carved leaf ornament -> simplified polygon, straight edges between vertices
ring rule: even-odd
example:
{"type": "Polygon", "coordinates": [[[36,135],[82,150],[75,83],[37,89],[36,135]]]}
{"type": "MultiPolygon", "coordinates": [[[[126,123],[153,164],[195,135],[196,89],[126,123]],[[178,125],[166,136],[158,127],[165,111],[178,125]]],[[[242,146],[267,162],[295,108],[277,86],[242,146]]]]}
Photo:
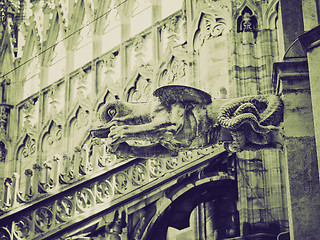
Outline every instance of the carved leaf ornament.
{"type": "Polygon", "coordinates": [[[210,39],[211,38],[221,36],[225,28],[225,23],[223,19],[221,18],[215,18],[217,17],[209,14],[203,14],[199,25],[199,42],[200,46],[202,46],[206,40],[210,39]]]}
{"type": "Polygon", "coordinates": [[[16,221],[14,222],[13,227],[13,232],[15,236],[19,239],[27,239],[29,236],[32,230],[32,223],[27,217],[23,217],[16,221]]]}
{"type": "Polygon", "coordinates": [[[35,152],[35,140],[30,138],[28,138],[26,142],[25,146],[22,150],[22,154],[24,158],[26,158],[31,155],[35,152]]]}
{"type": "Polygon", "coordinates": [[[56,215],[59,221],[64,222],[71,218],[73,214],[74,210],[74,205],[71,199],[65,197],[57,201],[57,213],[56,215]]]}
{"type": "Polygon", "coordinates": [[[38,208],[35,212],[35,223],[37,228],[41,231],[47,231],[52,226],[53,222],[53,218],[54,214],[53,213],[50,209],[45,207],[40,207],[42,208],[38,208]]]}

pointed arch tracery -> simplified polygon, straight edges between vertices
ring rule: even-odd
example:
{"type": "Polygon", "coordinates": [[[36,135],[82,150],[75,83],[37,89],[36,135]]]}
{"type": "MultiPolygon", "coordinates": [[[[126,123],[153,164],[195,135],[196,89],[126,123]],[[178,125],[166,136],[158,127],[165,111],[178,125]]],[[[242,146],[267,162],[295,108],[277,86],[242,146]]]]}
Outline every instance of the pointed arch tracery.
{"type": "Polygon", "coordinates": [[[68,151],[69,153],[73,153],[74,149],[79,146],[79,145],[83,140],[83,139],[90,128],[91,124],[91,112],[89,107],[84,104],[78,104],[73,110],[69,116],[67,121],[66,124],[67,131],[66,133],[68,137],[68,151]]]}
{"type": "Polygon", "coordinates": [[[146,66],[144,67],[140,67],[133,75],[133,76],[124,89],[125,99],[128,102],[147,102],[148,100],[152,95],[152,80],[151,82],[152,75],[152,71],[151,67],[146,66]]]}
{"type": "Polygon", "coordinates": [[[63,132],[62,125],[59,121],[52,119],[50,119],[45,126],[42,131],[39,142],[40,144],[39,148],[41,152],[41,156],[42,162],[46,161],[51,157],[58,153],[62,153],[63,149],[62,148],[63,132]]]}
{"type": "Polygon", "coordinates": [[[238,17],[237,22],[237,32],[253,32],[255,38],[257,37],[258,27],[258,22],[257,18],[252,10],[247,6],[245,6],[241,12],[241,15],[238,17]]]}

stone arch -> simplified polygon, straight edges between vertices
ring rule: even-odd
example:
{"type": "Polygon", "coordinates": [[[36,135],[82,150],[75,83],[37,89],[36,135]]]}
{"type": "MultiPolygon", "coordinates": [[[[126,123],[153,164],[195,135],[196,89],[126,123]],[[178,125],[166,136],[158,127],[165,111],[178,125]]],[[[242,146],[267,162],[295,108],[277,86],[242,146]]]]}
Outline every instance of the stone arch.
{"type": "MultiPolygon", "coordinates": [[[[189,225],[189,219],[192,211],[200,204],[204,202],[210,202],[215,201],[221,204],[221,200],[229,201],[232,204],[234,204],[232,212],[225,212],[224,216],[219,216],[222,218],[229,218],[230,221],[234,221],[234,226],[230,228],[233,232],[229,231],[229,235],[235,236],[239,233],[238,222],[238,214],[236,210],[235,203],[237,199],[237,185],[236,181],[229,179],[224,179],[221,177],[211,177],[203,179],[197,181],[192,184],[189,184],[179,189],[174,189],[171,193],[168,190],[165,195],[157,201],[156,208],[156,212],[147,225],[141,238],[143,240],[147,240],[156,239],[153,234],[157,234],[160,238],[166,234],[167,228],[171,226],[178,229],[183,229],[189,225]],[[224,191],[220,191],[222,187],[224,191]]],[[[227,237],[228,231],[222,228],[217,230],[221,236],[227,237]]]]}
{"type": "Polygon", "coordinates": [[[268,5],[267,9],[264,16],[265,28],[268,29],[275,29],[276,27],[276,22],[278,18],[278,14],[279,0],[272,0],[268,5]]]}
{"type": "Polygon", "coordinates": [[[257,38],[258,28],[258,20],[253,10],[252,10],[247,6],[245,6],[241,12],[239,13],[241,13],[237,18],[237,33],[244,32],[252,32],[254,36],[255,40],[257,38]]]}

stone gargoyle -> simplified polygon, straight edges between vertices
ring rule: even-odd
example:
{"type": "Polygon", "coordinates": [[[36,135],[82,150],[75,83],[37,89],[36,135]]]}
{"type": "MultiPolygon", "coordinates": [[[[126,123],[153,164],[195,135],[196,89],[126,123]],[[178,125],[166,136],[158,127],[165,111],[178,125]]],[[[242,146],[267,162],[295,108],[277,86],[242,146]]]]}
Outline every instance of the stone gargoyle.
{"type": "Polygon", "coordinates": [[[277,142],[278,125],[282,121],[283,105],[278,95],[263,95],[249,96],[233,99],[212,99],[209,94],[201,90],[190,87],[178,85],[171,85],[158,88],[154,92],[154,100],[148,103],[129,103],[118,100],[105,104],[100,111],[99,116],[104,125],[91,131],[92,137],[106,138],[109,151],[127,155],[142,157],[172,153],[173,154],[180,150],[205,147],[214,144],[224,144],[227,150],[234,152],[245,150],[256,150],[262,148],[274,147],[277,142]]]}

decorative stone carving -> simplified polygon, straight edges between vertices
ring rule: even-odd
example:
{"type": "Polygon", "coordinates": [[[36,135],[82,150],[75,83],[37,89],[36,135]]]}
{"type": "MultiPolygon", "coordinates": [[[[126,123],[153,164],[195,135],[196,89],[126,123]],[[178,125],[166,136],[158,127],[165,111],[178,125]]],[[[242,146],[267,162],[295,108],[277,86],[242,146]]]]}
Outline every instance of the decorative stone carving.
{"type": "Polygon", "coordinates": [[[105,64],[106,68],[114,68],[115,58],[115,57],[114,53],[111,53],[107,55],[106,56],[104,59],[105,64]]]}
{"type": "Polygon", "coordinates": [[[50,129],[48,133],[47,139],[47,143],[49,146],[49,147],[53,145],[56,142],[61,140],[62,136],[62,130],[61,125],[59,125],[54,122],[53,122],[50,129]]]}
{"type": "Polygon", "coordinates": [[[80,107],[77,112],[76,117],[76,119],[74,123],[75,129],[79,130],[80,129],[88,125],[89,123],[89,111],[84,109],[80,107]]]}
{"type": "Polygon", "coordinates": [[[136,37],[133,44],[134,44],[134,49],[136,52],[140,52],[143,48],[144,44],[144,38],[140,35],[136,37]]]}
{"type": "Polygon", "coordinates": [[[130,181],[128,175],[124,172],[119,172],[114,176],[115,188],[119,193],[123,193],[127,191],[129,187],[130,183],[130,181]]]}
{"type": "Polygon", "coordinates": [[[182,60],[178,60],[177,58],[173,57],[168,68],[163,71],[160,78],[161,78],[161,83],[164,84],[170,84],[180,80],[186,75],[187,65],[186,61],[182,60]]]}
{"type": "Polygon", "coordinates": [[[200,30],[199,37],[200,43],[202,46],[204,42],[210,38],[216,37],[221,35],[224,29],[224,23],[222,19],[216,18],[211,15],[207,14],[204,14],[202,17],[199,28],[200,30]]]}
{"type": "Polygon", "coordinates": [[[61,222],[65,222],[72,218],[73,216],[74,211],[75,207],[72,200],[71,199],[67,197],[63,197],[57,201],[57,206],[56,215],[57,219],[61,222]]]}
{"type": "Polygon", "coordinates": [[[147,72],[146,76],[141,76],[143,75],[138,74],[137,79],[135,82],[134,86],[129,89],[128,92],[128,98],[127,96],[128,102],[146,102],[150,97],[152,93],[151,88],[151,82],[149,76],[148,77],[149,74],[147,72]]]}
{"type": "MultiPolygon", "coordinates": [[[[67,182],[60,178],[60,181],[53,180],[58,186],[53,189],[55,192],[62,189],[67,189],[59,194],[50,195],[44,191],[39,200],[38,204],[27,211],[15,212],[11,215],[5,216],[0,223],[0,234],[6,235],[5,228],[14,239],[45,238],[51,238],[53,233],[77,223],[77,220],[99,215],[106,206],[112,208],[119,204],[119,200],[122,202],[130,199],[133,191],[141,193],[145,191],[153,190],[153,184],[148,184],[151,182],[163,182],[171,176],[184,174],[188,164],[195,162],[200,167],[198,176],[205,174],[203,167],[208,165],[208,154],[215,156],[223,153],[223,157],[214,161],[223,172],[210,173],[210,177],[215,180],[230,179],[234,180],[234,172],[230,171],[229,161],[225,161],[225,151],[222,147],[216,148],[211,145],[205,148],[199,148],[182,151],[176,156],[168,158],[167,156],[158,158],[139,158],[134,160],[134,164],[123,164],[117,172],[118,165],[108,168],[109,172],[105,169],[93,178],[84,178],[91,181],[84,181],[79,172],[75,168],[79,168],[79,164],[76,160],[72,164],[74,167],[73,172],[67,173],[74,176],[67,182]],[[74,179],[80,180],[74,188],[70,183],[74,183],[74,179]],[[170,168],[169,166],[166,162],[170,162],[170,168]],[[7,229],[8,225],[13,227],[7,229]]],[[[67,239],[78,239],[82,237],[89,239],[100,236],[121,239],[121,233],[126,225],[126,213],[116,214],[114,219],[108,222],[101,228],[94,230],[90,233],[87,232],[67,239]]],[[[5,212],[14,208],[21,207],[14,197],[18,194],[19,177],[16,173],[13,178],[5,180],[7,188],[5,198],[6,206],[0,208],[0,211],[5,212]]],[[[134,233],[140,236],[151,218],[149,216],[145,223],[137,224],[134,233]]],[[[33,174],[32,178],[35,179],[40,165],[36,165],[32,171],[28,169],[27,174],[33,174]]],[[[36,187],[32,189],[34,197],[38,188],[37,180],[33,180],[31,185],[36,187]]],[[[135,239],[142,239],[139,236],[135,239]]],[[[31,198],[32,201],[37,198],[31,198]]]]}
{"type": "Polygon", "coordinates": [[[54,217],[53,211],[46,207],[41,207],[36,210],[34,215],[35,217],[35,224],[36,228],[42,232],[48,231],[51,227],[53,225],[54,217]]]}
{"type": "MultiPolygon", "coordinates": [[[[212,100],[210,95],[198,89],[184,86],[173,85],[159,88],[154,92],[154,96],[158,97],[158,102],[152,102],[148,104],[132,104],[119,101],[106,104],[100,113],[100,119],[104,122],[105,126],[91,131],[93,136],[106,139],[112,151],[121,151],[138,156],[146,156],[150,151],[156,155],[166,152],[197,148],[223,142],[228,150],[234,152],[275,146],[278,125],[282,119],[282,100],[276,95],[259,95],[229,100],[225,99],[212,100]],[[143,140],[143,146],[134,144],[134,140],[143,140]]],[[[154,163],[154,175],[158,172],[154,163]]]]}
{"type": "Polygon", "coordinates": [[[35,140],[29,137],[26,140],[24,147],[22,149],[22,155],[25,159],[26,158],[34,154],[36,149],[35,140]]]}
{"type": "Polygon", "coordinates": [[[24,123],[24,127],[27,131],[31,131],[31,133],[34,129],[34,126],[32,122],[33,116],[35,112],[35,100],[31,99],[24,103],[23,107],[23,111],[25,120],[24,123]]]}
{"type": "Polygon", "coordinates": [[[135,62],[135,66],[134,68],[146,65],[145,55],[144,51],[145,39],[143,36],[140,35],[135,38],[133,43],[134,49],[135,53],[136,51],[135,58],[136,58],[135,62]]]}
{"type": "Polygon", "coordinates": [[[225,19],[214,14],[210,14],[202,13],[199,20],[198,25],[198,27],[195,33],[194,40],[194,47],[195,49],[199,49],[208,39],[214,38],[222,35],[226,27],[226,24],[225,19]]]}
{"type": "Polygon", "coordinates": [[[7,148],[6,150],[5,145],[1,140],[0,143],[0,162],[5,162],[6,157],[7,153],[7,148]]]}
{"type": "Polygon", "coordinates": [[[13,226],[13,231],[12,231],[14,235],[17,239],[28,239],[32,231],[32,223],[27,217],[23,217],[18,220],[14,221],[13,226]]]}
{"type": "Polygon", "coordinates": [[[257,17],[253,14],[252,10],[246,6],[241,13],[242,14],[238,17],[237,24],[237,32],[253,32],[255,38],[257,37],[258,27],[257,17]]]}
{"type": "Polygon", "coordinates": [[[91,190],[87,188],[84,188],[77,192],[76,197],[76,206],[77,210],[81,213],[83,213],[89,208],[93,205],[94,205],[94,196],[91,190]]]}
{"type": "Polygon", "coordinates": [[[183,24],[181,16],[177,16],[174,16],[167,20],[166,22],[160,29],[164,38],[166,38],[165,42],[166,41],[168,41],[166,47],[164,47],[166,53],[167,52],[168,52],[178,45],[180,45],[182,44],[178,42],[181,41],[183,41],[184,33],[181,31],[183,30],[181,25],[183,24]]]}
{"type": "Polygon", "coordinates": [[[97,183],[96,192],[96,198],[98,203],[103,203],[111,199],[114,195],[114,190],[111,184],[108,180],[104,180],[106,181],[101,181],[97,183]]]}
{"type": "Polygon", "coordinates": [[[77,98],[81,99],[85,98],[85,96],[87,89],[87,84],[88,76],[87,72],[83,69],[79,72],[77,79],[77,98]]]}
{"type": "Polygon", "coordinates": [[[142,184],[146,183],[147,179],[147,174],[148,174],[146,169],[144,165],[140,164],[137,164],[133,166],[131,170],[132,172],[132,178],[134,183],[138,185],[142,185],[142,184]]]}
{"type": "Polygon", "coordinates": [[[4,209],[10,207],[12,203],[11,199],[12,197],[12,190],[13,182],[11,178],[6,178],[4,182],[4,184],[5,188],[3,201],[4,209]]]}
{"type": "Polygon", "coordinates": [[[121,237],[118,235],[121,234],[123,230],[122,229],[127,226],[126,219],[126,215],[125,211],[123,211],[121,212],[121,216],[118,215],[120,215],[118,211],[116,211],[114,215],[114,218],[112,222],[106,226],[105,230],[106,234],[106,236],[109,236],[111,240],[112,239],[116,239],[121,240],[121,237]]]}
{"type": "Polygon", "coordinates": [[[153,176],[158,177],[162,175],[164,171],[164,165],[165,163],[161,160],[163,159],[156,158],[155,159],[151,159],[149,162],[149,166],[150,172],[153,176]]]}

